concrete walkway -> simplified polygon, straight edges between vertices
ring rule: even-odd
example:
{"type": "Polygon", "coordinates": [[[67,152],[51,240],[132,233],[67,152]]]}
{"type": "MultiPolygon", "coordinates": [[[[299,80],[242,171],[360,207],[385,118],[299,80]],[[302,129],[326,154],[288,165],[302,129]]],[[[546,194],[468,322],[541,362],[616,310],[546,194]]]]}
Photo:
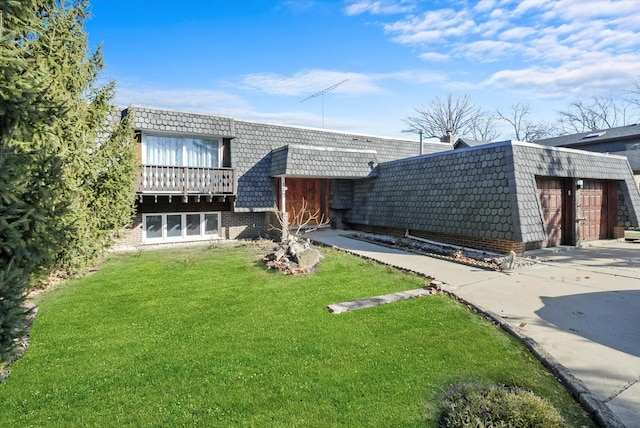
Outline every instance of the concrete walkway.
{"type": "Polygon", "coordinates": [[[339,248],[392,265],[432,277],[441,288],[468,302],[484,312],[491,315],[508,330],[519,337],[565,381],[581,403],[592,412],[602,426],[624,426],[628,428],[640,428],[640,243],[602,241],[585,248],[547,249],[529,253],[544,261],[533,266],[506,273],[486,270],[360,241],[348,237],[350,232],[323,229],[307,235],[314,241],[339,248]]]}

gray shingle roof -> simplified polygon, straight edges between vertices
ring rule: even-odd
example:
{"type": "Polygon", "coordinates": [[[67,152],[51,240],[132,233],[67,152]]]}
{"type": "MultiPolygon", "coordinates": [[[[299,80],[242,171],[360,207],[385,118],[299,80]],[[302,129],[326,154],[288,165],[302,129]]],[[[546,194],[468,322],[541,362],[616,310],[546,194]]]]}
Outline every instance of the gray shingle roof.
{"type": "MultiPolygon", "coordinates": [[[[235,204],[235,211],[270,211],[277,198],[277,194],[271,174],[272,167],[271,152],[287,145],[318,147],[360,151],[375,151],[378,163],[419,155],[419,142],[409,140],[371,136],[341,132],[240,121],[224,117],[183,112],[138,106],[134,106],[135,128],[143,131],[192,134],[232,138],[231,145],[231,166],[237,170],[238,178],[237,198],[235,204]]],[[[450,144],[424,142],[424,153],[432,153],[452,149],[450,144]]]]}
{"type": "Polygon", "coordinates": [[[598,142],[605,142],[615,140],[640,138],[640,125],[635,124],[625,126],[612,128],[598,131],[592,131],[561,136],[534,141],[534,143],[547,146],[558,147],[574,147],[591,144],[598,142]]]}
{"type": "Polygon", "coordinates": [[[376,151],[370,150],[349,150],[321,147],[293,145],[288,145],[271,152],[271,176],[279,176],[283,175],[295,177],[338,178],[361,178],[369,176],[377,163],[376,151]]]}

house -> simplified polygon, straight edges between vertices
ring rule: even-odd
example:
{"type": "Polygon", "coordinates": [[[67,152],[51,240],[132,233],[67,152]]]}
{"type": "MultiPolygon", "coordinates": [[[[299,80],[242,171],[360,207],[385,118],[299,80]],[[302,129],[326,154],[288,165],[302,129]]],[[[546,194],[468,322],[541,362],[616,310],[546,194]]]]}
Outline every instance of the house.
{"type": "Polygon", "coordinates": [[[334,219],[339,227],[398,235],[409,235],[499,252],[565,244],[575,245],[585,240],[616,237],[624,227],[637,226],[640,218],[640,196],[625,157],[508,141],[453,150],[453,144],[424,142],[421,154],[420,143],[413,141],[235,120],[230,118],[134,106],[135,124],[142,167],[137,189],[137,215],[130,231],[120,245],[132,246],[214,239],[251,239],[267,235],[271,225],[277,224],[274,211],[283,211],[291,217],[305,202],[311,210],[334,219]]]}
{"type": "Polygon", "coordinates": [[[627,157],[629,163],[636,178],[636,182],[640,187],[640,125],[635,124],[591,132],[587,132],[567,135],[551,138],[542,139],[534,142],[542,145],[554,147],[564,147],[603,153],[610,153],[627,157]]]}
{"type": "MultiPolygon", "coordinates": [[[[142,165],[140,179],[137,185],[136,219],[120,246],[133,246],[174,242],[217,239],[252,239],[267,235],[271,224],[277,224],[273,214],[274,205],[283,206],[290,213],[301,207],[303,197],[311,210],[319,210],[322,216],[340,219],[354,181],[374,173],[378,163],[418,155],[420,150],[419,143],[414,141],[240,121],[229,118],[137,106],[132,108],[135,116],[134,125],[138,141],[138,155],[142,165]]],[[[450,149],[449,145],[425,142],[423,150],[427,153],[450,149]]]]}

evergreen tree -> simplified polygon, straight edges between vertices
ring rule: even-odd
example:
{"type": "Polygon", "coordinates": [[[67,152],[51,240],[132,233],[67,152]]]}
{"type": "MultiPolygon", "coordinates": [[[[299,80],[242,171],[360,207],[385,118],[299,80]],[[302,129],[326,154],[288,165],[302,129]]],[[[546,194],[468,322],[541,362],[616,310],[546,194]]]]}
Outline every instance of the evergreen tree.
{"type": "Polygon", "coordinates": [[[84,25],[88,9],[88,0],[3,0],[0,5],[3,21],[0,36],[0,363],[7,360],[21,336],[28,312],[24,307],[25,294],[34,278],[55,268],[76,272],[91,264],[110,243],[115,231],[127,224],[133,212],[133,183],[137,168],[133,148],[134,140],[130,116],[121,120],[111,103],[115,84],[98,85],[97,78],[102,67],[101,51],[89,52],[84,25]]]}

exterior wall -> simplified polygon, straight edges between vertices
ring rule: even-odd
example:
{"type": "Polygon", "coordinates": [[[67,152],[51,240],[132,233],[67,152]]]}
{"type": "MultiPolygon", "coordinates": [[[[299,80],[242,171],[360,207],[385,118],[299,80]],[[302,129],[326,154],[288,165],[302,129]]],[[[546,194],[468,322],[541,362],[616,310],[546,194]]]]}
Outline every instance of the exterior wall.
{"type": "Polygon", "coordinates": [[[143,230],[142,229],[142,213],[137,213],[134,218],[130,226],[130,227],[123,229],[119,231],[120,237],[115,241],[114,246],[115,250],[122,249],[131,249],[139,247],[142,243],[143,230]]]}
{"type": "Polygon", "coordinates": [[[221,220],[222,226],[222,236],[226,239],[257,239],[263,237],[267,237],[270,222],[268,218],[268,213],[261,212],[257,213],[241,212],[222,212],[222,216],[221,220]]]}
{"type": "Polygon", "coordinates": [[[358,181],[355,185],[353,207],[344,218],[350,223],[381,227],[389,227],[449,235],[458,235],[478,238],[520,241],[512,207],[515,198],[512,192],[513,176],[512,150],[509,144],[484,146],[477,149],[463,149],[382,164],[378,165],[378,177],[358,181]]]}
{"type": "Polygon", "coordinates": [[[625,222],[637,226],[640,215],[640,194],[634,183],[628,163],[625,158],[564,149],[553,149],[526,143],[503,142],[474,148],[459,150],[380,164],[377,178],[360,179],[355,183],[352,209],[347,211],[344,220],[360,230],[365,226],[376,228],[384,227],[410,231],[415,234],[446,239],[453,243],[494,250],[511,249],[518,252],[541,244],[547,237],[541,208],[537,193],[535,176],[544,176],[612,180],[621,182],[622,206],[627,207],[625,222]]]}
{"type": "Polygon", "coordinates": [[[341,210],[348,209],[352,207],[353,196],[354,192],[354,180],[330,180],[329,185],[329,209],[341,210]]]}
{"type": "MultiPolygon", "coordinates": [[[[221,238],[232,240],[248,240],[257,239],[269,236],[269,225],[272,224],[269,214],[273,215],[273,213],[236,213],[223,211],[221,214],[221,238]]],[[[147,244],[143,243],[143,233],[142,222],[143,213],[139,212],[135,217],[130,227],[120,231],[121,237],[115,241],[114,248],[120,250],[140,248],[144,246],[165,245],[183,245],[191,241],[181,241],[170,243],[157,243],[147,244]]],[[[193,208],[185,211],[199,211],[193,208]]],[[[203,242],[201,241],[192,241],[193,242],[203,242]]]]}
{"type": "Polygon", "coordinates": [[[600,142],[585,143],[573,146],[572,148],[589,151],[604,153],[611,153],[625,151],[631,146],[640,142],[640,139],[636,138],[635,139],[627,140],[610,141],[600,142]]]}
{"type": "MultiPolygon", "coordinates": [[[[235,207],[235,211],[270,211],[276,201],[277,192],[270,178],[272,171],[271,152],[286,145],[323,147],[341,150],[375,150],[377,161],[386,161],[414,156],[419,153],[419,142],[394,139],[302,128],[297,128],[240,121],[234,121],[234,138],[231,144],[231,153],[232,165],[238,171],[238,197],[235,207]]],[[[443,150],[447,145],[439,144],[424,145],[428,151],[443,150]]],[[[311,171],[299,170],[297,176],[315,176],[311,171]]]]}
{"type": "Polygon", "coordinates": [[[634,183],[633,176],[626,158],[618,156],[612,156],[568,149],[546,148],[532,144],[519,143],[513,145],[513,159],[515,170],[515,178],[516,188],[514,193],[517,197],[517,203],[513,206],[517,211],[517,215],[522,233],[522,242],[544,241],[546,237],[541,212],[537,198],[534,177],[538,176],[566,177],[580,179],[612,180],[620,182],[619,189],[624,201],[622,205],[628,207],[623,221],[619,208],[618,213],[618,220],[625,223],[617,226],[636,226],[640,217],[640,193],[634,183]]]}
{"type": "Polygon", "coordinates": [[[521,242],[497,239],[480,238],[449,234],[432,233],[421,231],[410,231],[411,235],[438,242],[445,242],[460,246],[482,250],[499,253],[508,253],[513,250],[516,254],[522,254],[525,250],[526,244],[521,242]]]}

